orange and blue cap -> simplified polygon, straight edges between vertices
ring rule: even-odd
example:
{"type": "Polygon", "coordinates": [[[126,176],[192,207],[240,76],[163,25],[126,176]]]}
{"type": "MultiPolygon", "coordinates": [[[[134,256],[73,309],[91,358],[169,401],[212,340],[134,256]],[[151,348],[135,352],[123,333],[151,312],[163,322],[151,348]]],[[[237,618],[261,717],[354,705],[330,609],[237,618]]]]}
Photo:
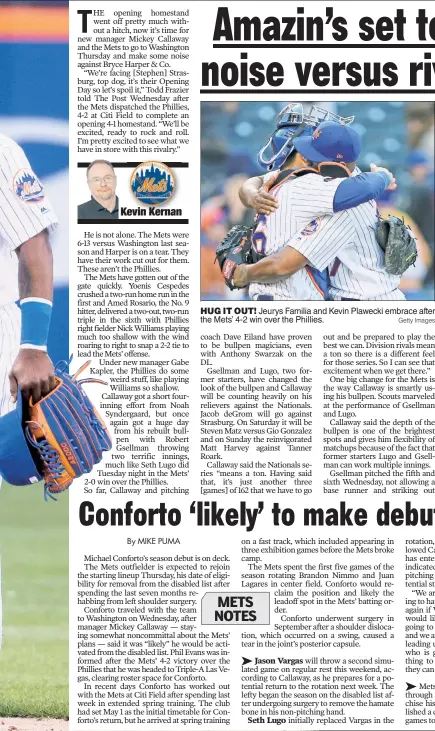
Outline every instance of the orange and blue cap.
{"type": "Polygon", "coordinates": [[[362,143],[360,135],[349,125],[332,121],[325,121],[319,125],[310,137],[298,137],[294,139],[293,143],[296,150],[311,162],[353,162],[357,160],[362,148],[362,143]]]}

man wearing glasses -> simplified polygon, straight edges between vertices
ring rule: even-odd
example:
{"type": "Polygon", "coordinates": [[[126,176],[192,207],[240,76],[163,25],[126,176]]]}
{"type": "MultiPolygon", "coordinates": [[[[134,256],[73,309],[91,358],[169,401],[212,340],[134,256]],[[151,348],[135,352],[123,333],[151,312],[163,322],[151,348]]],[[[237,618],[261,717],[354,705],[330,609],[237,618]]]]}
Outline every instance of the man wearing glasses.
{"type": "Polygon", "coordinates": [[[78,206],[78,220],[109,219],[119,219],[119,200],[116,194],[116,177],[115,172],[111,163],[105,160],[96,160],[91,162],[87,169],[87,180],[91,195],[90,200],[78,206]]]}

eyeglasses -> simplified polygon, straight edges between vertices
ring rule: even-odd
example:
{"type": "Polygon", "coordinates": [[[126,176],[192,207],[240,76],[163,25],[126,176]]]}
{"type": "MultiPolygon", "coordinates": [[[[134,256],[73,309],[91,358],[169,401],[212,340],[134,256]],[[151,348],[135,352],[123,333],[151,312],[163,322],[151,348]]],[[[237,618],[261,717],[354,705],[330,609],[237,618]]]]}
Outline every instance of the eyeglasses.
{"type": "Polygon", "coordinates": [[[115,177],[114,175],[107,175],[102,178],[100,177],[95,177],[90,180],[91,183],[97,185],[97,184],[101,184],[102,181],[103,183],[108,184],[112,183],[115,177]]]}

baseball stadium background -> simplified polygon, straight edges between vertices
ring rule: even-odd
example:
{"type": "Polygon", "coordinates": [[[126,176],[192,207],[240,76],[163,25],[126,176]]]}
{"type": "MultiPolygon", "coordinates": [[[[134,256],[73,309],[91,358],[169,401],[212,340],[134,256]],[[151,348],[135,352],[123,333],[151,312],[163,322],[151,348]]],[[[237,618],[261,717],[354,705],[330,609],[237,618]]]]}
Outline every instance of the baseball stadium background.
{"type": "MultiPolygon", "coordinates": [[[[68,714],[68,507],[66,499],[44,503],[42,485],[21,488],[4,485],[0,493],[0,550],[2,566],[3,624],[3,644],[0,654],[0,717],[44,717],[65,718],[68,714]]],[[[49,352],[54,362],[68,357],[68,2],[0,2],[0,131],[16,140],[24,149],[35,171],[42,181],[60,221],[58,232],[52,239],[55,267],[55,293],[49,352]]],[[[23,723],[14,718],[13,728],[23,729],[23,723]]],[[[58,729],[60,722],[50,721],[49,728],[58,729]]]]}
{"type": "MultiPolygon", "coordinates": [[[[363,171],[368,171],[370,162],[388,167],[397,179],[398,191],[386,194],[384,199],[378,202],[382,212],[403,215],[419,237],[419,256],[416,266],[405,272],[400,287],[408,299],[434,300],[434,104],[430,102],[346,102],[328,103],[317,101],[317,105],[345,116],[355,115],[353,126],[362,136],[363,148],[359,163],[363,171]]],[[[238,190],[245,179],[265,172],[257,163],[257,154],[274,130],[277,113],[292,100],[276,102],[202,102],[201,108],[201,299],[221,300],[246,298],[246,290],[231,291],[225,287],[218,265],[214,260],[216,247],[231,227],[238,222],[249,226],[253,221],[253,211],[245,208],[238,198],[238,190]]],[[[304,107],[309,111],[312,103],[304,101],[304,107]]]]}

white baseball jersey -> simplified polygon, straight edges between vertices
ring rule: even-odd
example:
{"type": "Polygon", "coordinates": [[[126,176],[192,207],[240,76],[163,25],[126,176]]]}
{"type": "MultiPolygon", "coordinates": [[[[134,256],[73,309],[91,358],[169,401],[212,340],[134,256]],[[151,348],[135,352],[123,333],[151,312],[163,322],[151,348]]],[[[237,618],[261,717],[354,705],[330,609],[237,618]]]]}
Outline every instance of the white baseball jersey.
{"type": "Polygon", "coordinates": [[[314,231],[307,235],[302,231],[286,243],[305,256],[314,267],[322,269],[328,266],[331,280],[329,295],[331,299],[338,300],[344,298],[362,300],[402,300],[406,298],[398,288],[400,277],[386,273],[384,253],[376,241],[374,231],[378,215],[375,201],[370,201],[355,208],[329,216],[317,219],[314,231]]]}
{"type": "MultiPolygon", "coordinates": [[[[277,253],[286,245],[290,238],[298,233],[312,222],[315,217],[333,214],[333,201],[337,188],[343,180],[342,178],[332,179],[323,177],[315,173],[306,173],[300,177],[288,178],[268,191],[279,201],[279,209],[268,216],[259,216],[253,237],[255,245],[266,255],[277,253]]],[[[254,283],[249,286],[249,296],[254,299],[266,295],[271,296],[275,299],[308,300],[323,300],[323,293],[315,283],[309,271],[305,268],[286,279],[270,284],[254,283]]],[[[276,173],[265,175],[265,182],[276,177],[276,173]]]]}
{"type": "Polygon", "coordinates": [[[33,170],[22,148],[10,138],[0,134],[0,306],[12,303],[18,300],[18,261],[15,249],[45,229],[50,233],[56,227],[58,222],[44,193],[43,187],[33,170]]]}
{"type": "MultiPolygon", "coordinates": [[[[58,222],[44,193],[43,187],[30,165],[22,148],[10,138],[0,134],[0,416],[5,415],[14,408],[10,392],[9,372],[19,350],[21,330],[21,313],[15,302],[19,299],[18,282],[18,260],[15,250],[22,244],[47,228],[48,234],[57,226],[58,222]]],[[[2,621],[1,580],[0,576],[0,646],[1,648],[2,621]]]]}
{"type": "Polygon", "coordinates": [[[14,407],[11,400],[8,373],[19,349],[21,324],[20,312],[15,303],[19,298],[18,285],[18,259],[15,249],[45,229],[50,233],[57,226],[58,222],[45,195],[43,187],[33,170],[22,148],[10,138],[0,134],[0,417],[14,407]]]}

